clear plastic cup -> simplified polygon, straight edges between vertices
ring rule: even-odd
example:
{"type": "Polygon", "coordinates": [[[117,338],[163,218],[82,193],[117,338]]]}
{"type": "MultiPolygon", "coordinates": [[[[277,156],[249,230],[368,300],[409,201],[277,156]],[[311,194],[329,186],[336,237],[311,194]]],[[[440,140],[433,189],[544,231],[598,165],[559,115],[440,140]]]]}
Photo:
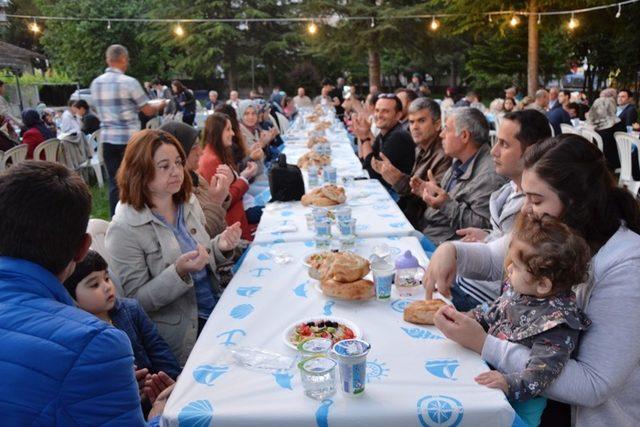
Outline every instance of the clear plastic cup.
{"type": "Polygon", "coordinates": [[[330,358],[321,356],[314,356],[316,357],[306,358],[299,362],[298,366],[300,370],[302,383],[304,391],[307,396],[317,400],[322,400],[336,393],[335,374],[336,362],[330,358]]]}
{"type": "Polygon", "coordinates": [[[390,298],[392,285],[395,272],[393,265],[382,260],[371,263],[371,267],[376,294],[376,298],[379,300],[387,300],[390,298]]]}
{"type": "Polygon", "coordinates": [[[325,338],[313,338],[304,341],[298,344],[297,348],[301,355],[305,358],[322,355],[327,356],[331,350],[332,346],[332,340],[325,338]]]}
{"type": "Polygon", "coordinates": [[[336,220],[339,222],[347,221],[351,219],[351,214],[352,212],[350,207],[348,206],[343,206],[335,211],[336,220]]]}
{"type": "Polygon", "coordinates": [[[308,230],[314,231],[315,229],[315,221],[312,213],[306,213],[305,216],[307,227],[308,230]]]}
{"type": "Polygon", "coordinates": [[[335,167],[331,166],[325,166],[323,170],[323,177],[324,183],[336,184],[337,182],[337,170],[335,167]]]}
{"type": "Polygon", "coordinates": [[[321,235],[320,236],[316,235],[314,241],[315,239],[315,245],[318,250],[329,250],[331,247],[331,239],[329,236],[325,236],[321,235]]]}
{"type": "Polygon", "coordinates": [[[340,374],[341,390],[348,395],[356,396],[361,394],[365,391],[366,377],[366,363],[367,355],[371,348],[370,344],[364,341],[356,339],[341,340],[333,346],[332,353],[338,361],[338,366],[340,374]]]}
{"type": "Polygon", "coordinates": [[[314,187],[319,185],[319,181],[318,170],[317,166],[311,165],[309,165],[307,169],[308,179],[308,184],[310,187],[314,187]]]}
{"type": "Polygon", "coordinates": [[[316,219],[314,220],[314,224],[316,236],[325,236],[330,237],[331,235],[331,221],[327,218],[319,218],[321,219],[316,219]]]}

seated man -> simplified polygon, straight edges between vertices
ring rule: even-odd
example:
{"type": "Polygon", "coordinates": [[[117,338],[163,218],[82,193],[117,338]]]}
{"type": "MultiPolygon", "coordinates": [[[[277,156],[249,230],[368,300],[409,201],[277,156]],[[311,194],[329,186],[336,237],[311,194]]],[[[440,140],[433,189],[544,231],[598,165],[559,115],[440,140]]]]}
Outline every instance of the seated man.
{"type": "Polygon", "coordinates": [[[489,200],[492,193],[503,185],[507,181],[495,173],[489,145],[489,125],[484,115],[477,108],[464,107],[453,110],[446,120],[446,124],[441,133],[442,143],[445,154],[455,160],[445,174],[439,186],[432,172],[428,172],[428,181],[416,180],[413,191],[421,195],[427,205],[421,224],[422,233],[436,245],[445,241],[459,238],[455,230],[469,227],[486,228],[490,226],[489,200]]]}
{"type": "MultiPolygon", "coordinates": [[[[58,163],[28,161],[12,167],[10,171],[0,176],[0,332],[3,350],[0,354],[0,411],[3,425],[12,426],[38,425],[42,426],[99,425],[141,426],[145,424],[140,405],[139,391],[134,373],[132,348],[126,334],[92,315],[77,308],[62,283],[73,273],[76,263],[83,259],[92,241],[86,230],[91,209],[91,193],[80,176],[58,163]]],[[[162,409],[155,406],[152,415],[162,409]]]]}
{"type": "Polygon", "coordinates": [[[549,110],[546,114],[549,122],[553,128],[555,135],[559,135],[562,133],[560,124],[566,124],[571,125],[571,116],[569,108],[570,100],[570,91],[563,90],[558,92],[557,106],[549,110]]]}
{"type": "Polygon", "coordinates": [[[633,93],[627,89],[623,89],[618,92],[617,96],[617,100],[618,108],[617,115],[623,123],[627,126],[632,126],[633,124],[638,122],[638,115],[636,107],[633,98],[633,93]]]}
{"type": "Polygon", "coordinates": [[[400,122],[402,115],[402,104],[399,98],[393,94],[380,94],[375,104],[374,117],[375,125],[380,131],[375,140],[366,120],[363,126],[358,126],[357,135],[361,142],[359,155],[363,164],[363,168],[367,170],[372,179],[379,179],[387,188],[391,187],[372,166],[372,159],[381,159],[381,155],[385,156],[394,167],[404,174],[411,174],[415,158],[415,146],[410,135],[403,127],[400,122]]]}
{"type": "Polygon", "coordinates": [[[414,227],[418,227],[426,206],[421,197],[412,193],[410,183],[412,179],[427,180],[428,171],[432,172],[438,183],[451,164],[451,159],[444,154],[440,137],[441,119],[441,111],[439,105],[433,100],[426,98],[418,98],[412,102],[408,108],[408,120],[411,136],[416,146],[416,155],[414,164],[410,174],[403,173],[394,166],[385,155],[381,154],[381,160],[372,159],[372,166],[376,172],[380,174],[386,183],[390,185],[399,195],[398,205],[414,227]]]}
{"type": "MultiPolygon", "coordinates": [[[[547,120],[542,113],[534,110],[523,110],[506,114],[503,119],[497,135],[497,141],[491,151],[494,160],[496,173],[510,180],[503,187],[491,194],[489,205],[491,217],[491,228],[486,230],[479,228],[471,227],[458,230],[457,234],[462,237],[462,241],[473,242],[489,242],[497,239],[510,232],[516,217],[523,205],[525,196],[521,189],[521,184],[523,168],[522,157],[528,147],[543,141],[552,136],[547,120]]],[[[457,277],[456,281],[451,290],[452,301],[458,310],[467,311],[484,302],[490,302],[499,296],[502,281],[494,282],[479,281],[461,277],[457,277]]],[[[553,111],[565,108],[561,105],[553,111]]]]}

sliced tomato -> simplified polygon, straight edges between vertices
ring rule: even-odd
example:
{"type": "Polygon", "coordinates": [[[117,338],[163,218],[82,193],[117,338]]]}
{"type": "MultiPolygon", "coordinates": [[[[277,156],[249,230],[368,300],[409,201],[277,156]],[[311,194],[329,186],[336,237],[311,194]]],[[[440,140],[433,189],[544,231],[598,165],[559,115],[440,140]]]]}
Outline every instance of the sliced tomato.
{"type": "Polygon", "coordinates": [[[345,326],[344,328],[343,335],[343,339],[351,339],[355,338],[355,335],[353,331],[349,328],[345,326]]]}

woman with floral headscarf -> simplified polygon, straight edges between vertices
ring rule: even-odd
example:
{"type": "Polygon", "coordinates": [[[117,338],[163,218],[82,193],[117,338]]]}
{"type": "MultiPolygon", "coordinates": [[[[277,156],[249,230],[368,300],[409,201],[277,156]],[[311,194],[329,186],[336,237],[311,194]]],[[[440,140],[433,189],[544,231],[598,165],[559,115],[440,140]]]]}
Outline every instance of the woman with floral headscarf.
{"type": "Polygon", "coordinates": [[[587,114],[587,126],[591,127],[602,137],[603,143],[603,150],[609,169],[613,171],[621,166],[616,142],[614,136],[614,132],[626,132],[626,125],[616,116],[616,101],[612,98],[601,98],[595,100],[591,108],[587,114]]]}

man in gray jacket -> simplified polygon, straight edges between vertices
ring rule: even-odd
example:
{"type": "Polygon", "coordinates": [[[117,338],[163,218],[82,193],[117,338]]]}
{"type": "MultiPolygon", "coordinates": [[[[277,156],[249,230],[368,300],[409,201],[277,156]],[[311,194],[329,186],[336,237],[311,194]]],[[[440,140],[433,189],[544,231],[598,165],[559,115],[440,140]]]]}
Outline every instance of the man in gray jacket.
{"type": "MultiPolygon", "coordinates": [[[[516,217],[524,202],[524,195],[521,189],[521,183],[523,168],[522,157],[527,147],[542,141],[551,136],[550,130],[546,116],[535,110],[522,110],[505,115],[498,130],[497,141],[491,151],[493,158],[496,172],[510,181],[492,194],[489,203],[491,227],[485,230],[480,228],[471,227],[458,230],[457,234],[466,242],[490,242],[497,239],[510,232],[516,217]]],[[[467,311],[484,302],[491,302],[500,295],[501,281],[486,281],[474,280],[458,276],[454,285],[451,290],[453,303],[458,310],[467,311]]]]}
{"type": "Polygon", "coordinates": [[[447,118],[445,126],[441,133],[442,143],[445,154],[454,159],[452,166],[445,173],[439,186],[432,172],[428,172],[428,181],[424,181],[413,187],[422,197],[427,206],[421,222],[422,232],[436,245],[448,240],[459,239],[456,230],[469,227],[488,228],[490,224],[489,201],[490,195],[507,181],[496,173],[490,153],[489,140],[489,125],[482,112],[474,108],[464,107],[455,109],[447,118]]]}

